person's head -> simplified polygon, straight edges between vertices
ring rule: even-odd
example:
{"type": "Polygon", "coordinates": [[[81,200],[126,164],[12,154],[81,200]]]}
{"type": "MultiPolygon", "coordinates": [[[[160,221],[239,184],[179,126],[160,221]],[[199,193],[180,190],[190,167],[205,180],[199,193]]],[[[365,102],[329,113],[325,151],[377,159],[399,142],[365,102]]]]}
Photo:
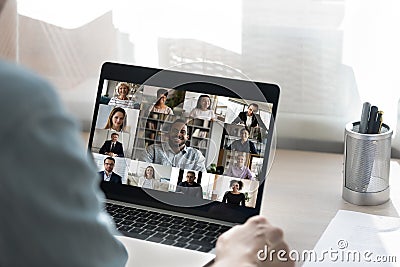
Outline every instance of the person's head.
{"type": "Polygon", "coordinates": [[[151,166],[147,166],[144,173],[144,177],[148,179],[155,179],[155,172],[153,167],[151,166]]]}
{"type": "Polygon", "coordinates": [[[130,85],[128,83],[124,82],[119,82],[116,87],[116,91],[117,95],[121,98],[126,98],[128,94],[130,89],[130,85]]]}
{"type": "Polygon", "coordinates": [[[244,142],[248,140],[249,135],[249,131],[245,128],[241,129],[240,132],[241,140],[244,142]]]}
{"type": "Polygon", "coordinates": [[[243,186],[243,182],[239,180],[231,180],[230,183],[230,188],[235,192],[239,191],[241,190],[243,186]]]}
{"type": "Polygon", "coordinates": [[[110,112],[105,129],[112,129],[118,131],[119,131],[123,130],[125,126],[126,114],[125,110],[123,108],[119,107],[116,107],[110,112]]]}
{"type": "Polygon", "coordinates": [[[161,88],[157,90],[157,101],[155,105],[158,105],[165,104],[166,100],[167,100],[168,92],[166,89],[163,89],[161,88]]]}
{"type": "Polygon", "coordinates": [[[115,159],[111,157],[106,157],[104,160],[104,168],[107,173],[108,173],[112,172],[115,165],[115,159]]]}
{"type": "Polygon", "coordinates": [[[211,100],[210,96],[206,95],[201,95],[198,99],[196,107],[197,108],[202,110],[206,110],[211,108],[211,100]]]}
{"type": "Polygon", "coordinates": [[[112,142],[116,142],[118,140],[119,134],[117,133],[113,133],[112,132],[111,137],[112,142]]]}
{"type": "Polygon", "coordinates": [[[245,156],[242,154],[238,154],[236,158],[237,164],[239,167],[243,167],[245,163],[245,156]]]}
{"type": "Polygon", "coordinates": [[[252,115],[257,113],[258,111],[258,104],[252,103],[251,103],[248,108],[247,114],[248,116],[252,116],[252,115]]]}
{"type": "Polygon", "coordinates": [[[179,119],[172,123],[170,127],[168,135],[169,139],[169,143],[171,147],[180,147],[182,146],[188,141],[189,137],[188,132],[188,128],[185,121],[180,119],[179,119]]]}
{"type": "Polygon", "coordinates": [[[187,180],[187,181],[189,184],[193,184],[196,178],[196,176],[195,172],[191,171],[188,171],[186,176],[187,180]]]}

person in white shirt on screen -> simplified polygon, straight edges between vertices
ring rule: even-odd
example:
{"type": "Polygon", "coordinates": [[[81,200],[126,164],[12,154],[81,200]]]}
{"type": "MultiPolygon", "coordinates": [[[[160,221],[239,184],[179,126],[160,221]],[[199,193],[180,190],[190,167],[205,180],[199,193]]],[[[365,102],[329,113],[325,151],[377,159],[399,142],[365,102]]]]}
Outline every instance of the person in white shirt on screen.
{"type": "Polygon", "coordinates": [[[104,159],[104,171],[100,171],[99,173],[101,180],[113,183],[122,184],[122,177],[114,172],[113,171],[115,164],[115,159],[111,157],[108,157],[104,159]]]}
{"type": "Polygon", "coordinates": [[[186,142],[189,140],[188,129],[185,121],[178,119],[170,125],[170,129],[168,131],[168,140],[163,142],[160,144],[155,144],[148,146],[141,156],[142,161],[175,167],[183,169],[206,172],[205,162],[205,158],[201,152],[195,148],[186,146],[186,142]]]}
{"type": "Polygon", "coordinates": [[[166,101],[168,96],[168,90],[160,88],[160,89],[157,90],[157,100],[155,104],[152,107],[150,111],[151,112],[164,114],[169,115],[174,115],[173,111],[170,107],[166,105],[166,101]]]}
{"type": "Polygon", "coordinates": [[[143,188],[154,189],[159,189],[160,183],[159,181],[155,179],[155,171],[153,167],[151,166],[147,166],[144,172],[144,173],[143,177],[140,177],[138,182],[138,186],[143,188]]]}
{"type": "MultiPolygon", "coordinates": [[[[78,124],[68,114],[51,86],[31,72],[0,60],[0,99],[14,99],[0,105],[0,113],[6,114],[13,109],[13,116],[4,116],[3,123],[15,127],[1,127],[0,134],[9,138],[2,148],[8,152],[6,157],[2,157],[0,164],[3,168],[0,199],[0,213],[4,215],[0,221],[0,245],[1,249],[0,266],[31,266],[36,267],[49,266],[122,267],[126,265],[128,255],[125,248],[114,236],[117,232],[109,217],[104,210],[104,205],[99,201],[105,197],[100,189],[94,163],[89,157],[82,140],[78,124]],[[41,157],[37,157],[37,151],[41,151],[41,157]]],[[[263,248],[268,240],[271,249],[289,251],[283,239],[281,230],[273,226],[262,216],[257,216],[248,220],[244,225],[236,226],[220,236],[216,245],[216,260],[212,267],[247,266],[293,266],[292,262],[260,262],[257,258],[257,251],[263,248]]],[[[8,1],[0,0],[0,16],[2,16],[1,9],[8,1]]]]}
{"type": "Polygon", "coordinates": [[[125,82],[119,82],[116,87],[115,94],[116,92],[116,96],[112,97],[108,104],[116,107],[129,108],[134,108],[134,101],[133,101],[128,98],[128,94],[131,88],[129,84],[125,82]]]}
{"type": "Polygon", "coordinates": [[[211,99],[209,95],[201,95],[198,100],[197,103],[196,107],[190,112],[189,117],[211,121],[215,121],[216,120],[216,116],[214,112],[211,108],[211,99]]]}

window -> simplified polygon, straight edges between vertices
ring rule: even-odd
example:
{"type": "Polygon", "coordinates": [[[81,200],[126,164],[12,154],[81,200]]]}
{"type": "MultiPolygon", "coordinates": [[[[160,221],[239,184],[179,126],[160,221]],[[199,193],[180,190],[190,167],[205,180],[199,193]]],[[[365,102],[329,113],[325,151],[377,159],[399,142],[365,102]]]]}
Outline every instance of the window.
{"type": "MultiPolygon", "coordinates": [[[[11,58],[38,71],[56,85],[67,105],[82,122],[84,129],[88,129],[91,118],[93,93],[96,86],[100,63],[110,60],[154,67],[172,67],[188,71],[236,77],[237,73],[230,70],[238,70],[251,79],[278,83],[282,90],[277,122],[278,145],[282,147],[339,152],[343,151],[343,131],[346,123],[360,119],[362,102],[367,101],[384,111],[384,120],[395,132],[392,144],[394,151],[393,156],[400,157],[400,138],[396,132],[400,115],[399,101],[400,95],[399,85],[400,39],[398,33],[400,3],[396,1],[357,0],[243,1],[236,0],[214,1],[208,0],[197,3],[183,3],[179,1],[115,1],[111,4],[107,1],[38,1],[18,0],[18,12],[10,0],[0,19],[2,36],[9,36],[0,45],[0,56],[11,58]]],[[[237,112],[237,105],[232,105],[232,111],[226,110],[227,118],[237,112]]]]}

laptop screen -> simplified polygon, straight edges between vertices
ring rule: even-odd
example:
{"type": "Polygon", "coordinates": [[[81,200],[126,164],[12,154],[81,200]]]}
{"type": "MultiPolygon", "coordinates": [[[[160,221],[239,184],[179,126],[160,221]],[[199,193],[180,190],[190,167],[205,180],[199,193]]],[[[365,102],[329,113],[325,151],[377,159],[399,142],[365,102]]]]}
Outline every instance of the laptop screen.
{"type": "Polygon", "coordinates": [[[268,157],[279,90],[277,86],[267,85],[274,89],[267,92],[260,84],[230,79],[107,63],[103,66],[89,144],[89,148],[97,166],[102,187],[108,198],[177,211],[235,222],[240,222],[252,215],[259,213],[263,186],[267,170],[268,157]],[[265,93],[270,93],[275,101],[268,101],[265,93]],[[257,98],[249,90],[261,92],[257,98]]]}

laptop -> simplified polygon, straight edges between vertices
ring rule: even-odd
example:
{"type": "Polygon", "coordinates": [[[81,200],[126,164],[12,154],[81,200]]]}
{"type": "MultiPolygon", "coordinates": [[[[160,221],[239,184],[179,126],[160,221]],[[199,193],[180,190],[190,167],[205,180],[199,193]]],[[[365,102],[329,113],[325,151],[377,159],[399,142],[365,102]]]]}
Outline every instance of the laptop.
{"type": "Polygon", "coordinates": [[[123,243],[151,250],[148,255],[154,255],[154,247],[161,248],[166,256],[165,249],[170,247],[183,255],[202,255],[213,251],[218,236],[236,224],[244,223],[249,217],[259,214],[262,201],[264,185],[271,157],[271,146],[280,90],[278,86],[273,84],[137,66],[107,62],[102,65],[89,140],[89,150],[99,170],[99,181],[106,197],[106,207],[122,236],[123,243]]]}

